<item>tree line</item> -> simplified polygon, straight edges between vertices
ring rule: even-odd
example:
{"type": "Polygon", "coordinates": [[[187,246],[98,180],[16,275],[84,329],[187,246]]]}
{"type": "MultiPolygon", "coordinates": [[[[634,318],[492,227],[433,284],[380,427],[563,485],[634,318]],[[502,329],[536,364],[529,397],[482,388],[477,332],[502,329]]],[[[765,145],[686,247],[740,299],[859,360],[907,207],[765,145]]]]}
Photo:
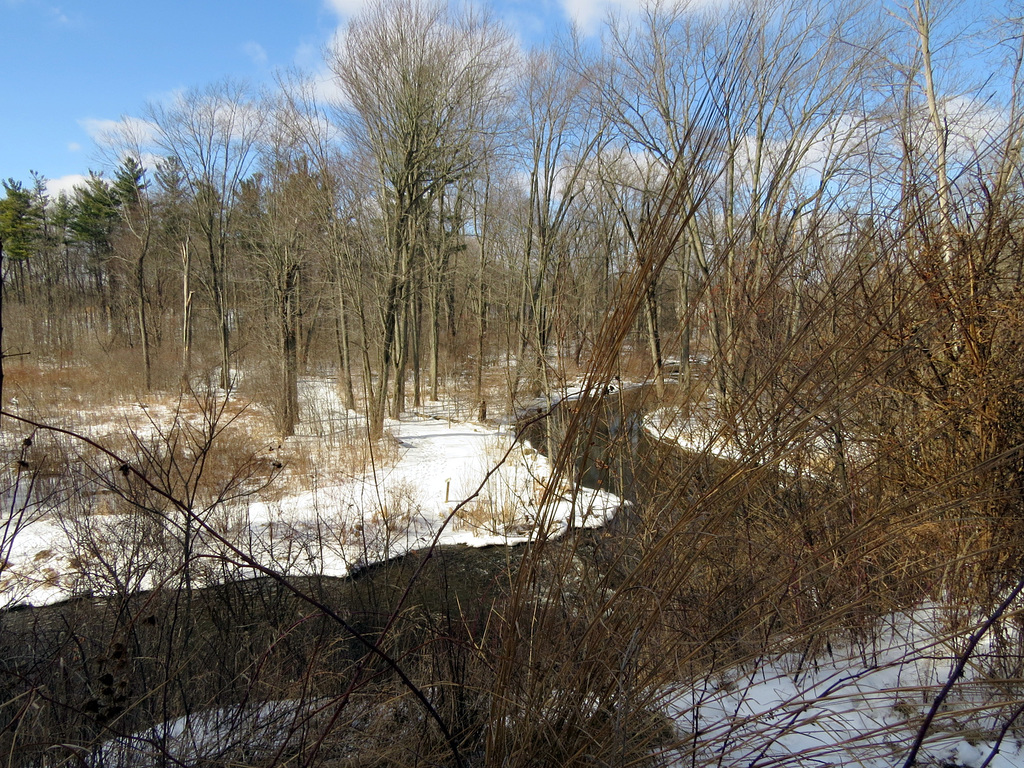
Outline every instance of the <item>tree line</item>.
{"type": "MultiPolygon", "coordinates": [[[[482,401],[484,370],[508,362],[512,400],[553,391],[560,376],[588,361],[620,277],[635,267],[644,234],[655,222],[658,198],[686,166],[703,174],[684,199],[694,207],[656,279],[647,284],[629,350],[661,388],[670,358],[689,387],[695,360],[715,359],[714,389],[721,401],[737,404],[754,392],[782,394],[802,374],[764,365],[767,351],[805,343],[804,326],[868,333],[880,303],[925,290],[946,294],[938,305],[950,313],[974,313],[947,321],[953,335],[972,331],[982,294],[996,301],[1021,272],[1013,219],[1020,193],[1020,26],[1011,16],[964,20],[953,8],[919,0],[908,6],[753,0],[713,10],[652,1],[635,15],[608,18],[597,40],[574,37],[522,52],[506,28],[480,10],[417,0],[373,3],[351,20],[326,59],[335,89],[325,98],[310,77],[286,71],[264,92],[230,80],[199,87],[123,121],[104,141],[113,161],[107,175],[94,173],[69,196],[48,197],[44,179],[7,180],[0,210],[8,352],[66,356],[90,344],[136,351],[145,389],[191,379],[199,362],[224,385],[255,361],[275,363],[273,409],[283,435],[293,432],[298,414],[297,376],[311,366],[334,370],[346,405],[365,407],[378,433],[384,417],[437,396],[445,375],[464,375],[482,401]],[[956,73],[957,56],[978,61],[974,71],[956,73]]],[[[942,370],[975,346],[943,340],[942,370]]]]}

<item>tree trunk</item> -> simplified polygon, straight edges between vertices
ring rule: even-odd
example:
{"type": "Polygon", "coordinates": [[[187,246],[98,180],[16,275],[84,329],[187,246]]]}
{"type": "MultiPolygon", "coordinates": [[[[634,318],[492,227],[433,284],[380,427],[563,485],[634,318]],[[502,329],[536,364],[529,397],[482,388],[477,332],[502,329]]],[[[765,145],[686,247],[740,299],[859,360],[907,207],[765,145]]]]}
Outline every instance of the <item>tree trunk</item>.
{"type": "Polygon", "coordinates": [[[145,273],[145,259],[148,246],[143,244],[136,263],[136,285],[138,305],[138,317],[140,332],[140,337],[143,355],[145,387],[147,392],[152,390],[152,371],[150,341],[146,308],[145,273]]]}
{"type": "Polygon", "coordinates": [[[432,284],[429,293],[428,300],[430,304],[429,339],[430,371],[429,369],[431,399],[435,401],[439,400],[439,349],[440,321],[439,317],[440,307],[440,299],[437,286],[432,284]]]}
{"type": "Polygon", "coordinates": [[[338,292],[338,312],[336,318],[336,331],[339,360],[339,368],[338,389],[347,410],[355,410],[355,402],[351,362],[351,354],[348,321],[344,291],[341,280],[337,282],[338,292]]]}
{"type": "Polygon", "coordinates": [[[215,238],[211,227],[207,235],[207,243],[211,273],[211,286],[218,325],[221,357],[221,367],[219,379],[220,389],[227,390],[230,384],[230,332],[226,292],[224,283],[225,243],[215,243],[215,238]]]}
{"type": "Polygon", "coordinates": [[[411,345],[412,345],[413,399],[414,408],[421,408],[421,352],[420,345],[423,308],[422,303],[422,294],[420,290],[415,290],[413,300],[414,306],[411,345]]]}
{"type": "MultiPolygon", "coordinates": [[[[0,408],[4,407],[3,392],[4,368],[3,362],[4,358],[3,335],[3,312],[5,288],[5,274],[3,269],[0,269],[0,408]]],[[[0,254],[3,254],[3,241],[0,237],[0,254]]]]}
{"type": "Polygon", "coordinates": [[[298,392],[297,387],[298,371],[297,294],[299,269],[294,265],[289,265],[284,269],[283,282],[279,299],[279,314],[281,346],[282,385],[280,426],[282,437],[288,437],[294,434],[295,426],[298,421],[298,392]]]}
{"type": "Polygon", "coordinates": [[[410,292],[406,291],[395,319],[396,325],[396,331],[394,365],[394,389],[390,415],[397,420],[405,410],[406,380],[409,347],[408,340],[408,328],[410,312],[410,292]]]}
{"type": "Polygon", "coordinates": [[[190,285],[190,273],[191,255],[188,239],[181,246],[183,273],[182,353],[182,385],[187,388],[191,378],[192,334],[192,305],[193,295],[190,285]]]}
{"type": "Polygon", "coordinates": [[[658,325],[656,284],[652,284],[645,294],[645,315],[648,343],[654,369],[654,376],[655,388],[659,401],[663,400],[665,393],[665,389],[663,373],[663,362],[660,335],[658,325]]]}
{"type": "Polygon", "coordinates": [[[487,224],[488,218],[486,214],[488,202],[490,185],[488,178],[484,193],[484,215],[478,229],[480,233],[479,244],[480,255],[478,268],[477,289],[477,316],[478,324],[474,389],[474,399],[479,405],[481,412],[485,412],[483,392],[483,375],[487,322],[487,310],[485,278],[487,239],[487,224]]]}
{"type": "Polygon", "coordinates": [[[689,250],[685,244],[683,245],[684,255],[680,263],[679,278],[679,299],[678,303],[680,340],[680,364],[679,375],[684,394],[690,392],[691,378],[691,353],[692,325],[690,313],[690,283],[689,250]]]}
{"type": "Polygon", "coordinates": [[[927,1],[916,0],[914,5],[925,84],[925,91],[929,116],[937,148],[936,164],[937,182],[937,191],[941,221],[941,249],[943,262],[948,266],[952,261],[953,246],[952,241],[953,234],[950,189],[947,173],[947,144],[948,134],[940,114],[931,58],[930,23],[927,1]]]}
{"type": "MultiPolygon", "coordinates": [[[[382,317],[383,338],[381,344],[378,369],[379,378],[375,395],[371,397],[370,429],[372,438],[380,437],[383,426],[383,420],[388,398],[388,388],[395,350],[397,333],[401,306],[404,301],[403,279],[404,265],[407,259],[405,253],[406,247],[402,233],[403,222],[396,227],[397,234],[388,288],[385,296],[382,317]]],[[[365,375],[368,385],[372,391],[372,375],[368,371],[365,375]]]]}

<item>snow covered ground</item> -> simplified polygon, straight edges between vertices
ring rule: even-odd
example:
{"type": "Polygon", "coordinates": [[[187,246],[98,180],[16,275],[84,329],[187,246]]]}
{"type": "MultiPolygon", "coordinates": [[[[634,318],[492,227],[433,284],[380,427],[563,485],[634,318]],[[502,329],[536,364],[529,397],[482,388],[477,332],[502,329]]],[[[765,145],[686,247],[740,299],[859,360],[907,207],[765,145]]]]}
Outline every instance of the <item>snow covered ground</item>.
{"type": "MultiPolygon", "coordinates": [[[[552,502],[542,510],[539,501],[550,483],[551,463],[527,444],[516,444],[510,428],[462,421],[451,407],[435,403],[421,413],[386,423],[387,449],[350,473],[332,466],[331,451],[315,453],[303,472],[285,470],[279,482],[262,492],[209,508],[209,519],[225,537],[265,565],[287,572],[335,575],[436,542],[477,546],[523,542],[542,531],[558,536],[573,518],[576,525],[599,526],[617,511],[621,500],[607,492],[554,488],[552,502]]],[[[808,658],[786,655],[720,673],[703,685],[673,692],[665,702],[682,747],[675,752],[678,766],[899,766],[938,688],[946,681],[969,628],[951,633],[940,609],[930,607],[886,619],[869,640],[808,658]]],[[[30,509],[27,522],[8,543],[0,588],[0,603],[47,603],[80,592],[82,547],[74,538],[85,533],[112,558],[131,556],[124,546],[126,516],[119,512],[89,515],[87,524],[71,524],[51,509],[30,509]]],[[[982,654],[958,683],[933,726],[919,765],[1007,768],[1024,765],[1024,749],[1012,728],[998,744],[996,733],[1020,705],[1012,692],[992,683],[982,654]]],[[[154,739],[189,765],[225,748],[223,734],[238,732],[238,721],[248,729],[273,731],[251,738],[275,741],[294,712],[286,702],[277,708],[200,714],[107,746],[126,764],[143,765],[154,739]],[[210,724],[232,722],[231,730],[210,724]]],[[[360,417],[343,409],[323,382],[305,382],[304,433],[291,440],[295,445],[314,444],[325,430],[357,435],[363,425],[360,417]]],[[[127,404],[117,413],[84,415],[96,437],[127,428],[147,438],[159,438],[160,427],[175,411],[167,406],[127,404]]],[[[692,422],[674,432],[667,417],[656,414],[653,429],[694,448],[727,454],[711,434],[697,436],[692,422]]],[[[161,577],[155,567],[134,585],[145,589],[161,577]]]]}
{"type": "Polygon", "coordinates": [[[385,430],[397,444],[398,460],[341,483],[323,485],[272,503],[255,500],[247,510],[249,528],[267,542],[275,528],[302,533],[323,548],[315,556],[295,565],[304,571],[317,570],[330,575],[344,575],[353,567],[387,559],[435,543],[480,546],[523,543],[543,530],[547,535],[559,535],[573,518],[576,525],[599,526],[612,516],[622,504],[618,498],[603,491],[559,489],[552,503],[541,511],[540,498],[550,479],[550,462],[527,444],[516,444],[511,430],[466,422],[451,422],[431,416],[411,416],[387,422],[385,430]]]}
{"type": "MultiPolygon", "coordinates": [[[[881,620],[872,638],[807,659],[790,654],[736,669],[672,699],[668,708],[682,736],[692,738],[693,751],[679,765],[768,766],[778,765],[887,767],[901,765],[938,690],[947,682],[971,627],[950,633],[946,614],[939,606],[926,606],[910,613],[895,614],[881,620]]],[[[933,722],[918,758],[918,765],[1008,768],[1024,766],[1024,746],[1012,728],[1001,741],[996,737],[1002,725],[1020,713],[1020,700],[991,679],[983,648],[958,681],[933,722]]]]}
{"type": "MultiPolygon", "coordinates": [[[[789,654],[732,669],[668,697],[665,710],[675,723],[676,743],[660,755],[668,765],[705,767],[844,766],[863,768],[889,768],[902,765],[935,694],[948,679],[967,630],[952,634],[941,608],[928,606],[883,618],[872,636],[812,658],[789,654]]],[[[108,768],[156,766],[169,756],[181,766],[229,756],[244,747],[246,755],[271,754],[320,708],[320,702],[279,701],[242,708],[238,707],[202,712],[107,742],[96,754],[108,768]]],[[[916,765],[949,768],[1018,768],[1024,764],[1024,746],[1011,728],[1001,739],[995,734],[1021,705],[1011,694],[997,700],[987,680],[983,652],[960,680],[933,723],[916,765]]]]}
{"type": "MultiPolygon", "coordinates": [[[[833,436],[824,430],[812,431],[807,425],[774,435],[765,431],[759,432],[737,430],[736,434],[729,435],[715,416],[713,405],[707,405],[702,409],[694,409],[694,413],[688,417],[682,416],[676,408],[659,408],[644,414],[643,421],[645,431],[657,439],[678,444],[685,451],[729,460],[759,463],[776,463],[779,469],[792,475],[817,476],[831,472],[834,464],[835,444],[833,436]]],[[[871,456],[870,443],[846,432],[843,436],[846,459],[869,461],[871,456]]]]}
{"type": "MultiPolygon", "coordinates": [[[[201,514],[222,536],[264,565],[287,573],[344,576],[354,569],[436,543],[478,546],[522,543],[542,533],[557,536],[569,526],[601,526],[619,509],[621,499],[604,491],[554,487],[542,511],[540,504],[551,475],[550,462],[527,443],[517,443],[510,427],[449,420],[450,410],[435,402],[419,413],[385,423],[386,449],[363,460],[366,469],[352,475],[334,465],[331,449],[312,449],[303,472],[292,472],[286,464],[284,475],[266,490],[205,508],[201,514]]],[[[69,515],[52,508],[30,510],[31,522],[20,529],[8,548],[0,582],[0,604],[27,603],[38,605],[60,600],[85,591],[81,564],[90,556],[126,570],[138,552],[124,546],[133,521],[123,512],[106,513],[94,502],[89,514],[69,515]]],[[[176,412],[167,405],[126,404],[116,413],[91,414],[88,433],[98,439],[120,432],[157,440],[176,412]]],[[[308,432],[343,423],[346,436],[358,442],[364,425],[359,415],[344,411],[330,387],[319,381],[306,381],[305,403],[319,412],[306,414],[305,433],[289,439],[301,448],[318,440],[308,432]]],[[[133,584],[137,588],[150,588],[163,576],[157,567],[133,584]]],[[[233,575],[252,575],[252,571],[240,566],[233,575]]]]}

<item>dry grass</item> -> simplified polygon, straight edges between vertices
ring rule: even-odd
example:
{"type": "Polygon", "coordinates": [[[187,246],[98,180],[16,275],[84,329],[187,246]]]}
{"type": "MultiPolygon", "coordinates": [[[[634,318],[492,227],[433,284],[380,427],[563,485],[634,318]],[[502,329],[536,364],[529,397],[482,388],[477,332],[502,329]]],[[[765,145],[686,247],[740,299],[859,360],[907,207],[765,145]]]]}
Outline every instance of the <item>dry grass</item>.
{"type": "MultiPolygon", "coordinates": [[[[943,609],[934,652],[940,663],[965,662],[983,628],[993,639],[985,658],[984,697],[963,686],[956,692],[970,709],[960,721],[961,735],[978,740],[1014,734],[1022,700],[1019,605],[998,618],[995,608],[1020,585],[1022,404],[1021,295],[998,287],[970,313],[950,299],[955,275],[903,268],[900,254],[869,242],[846,254],[830,254],[830,274],[815,286],[785,278],[792,254],[777,252],[771,278],[739,289],[732,274],[713,287],[735,292],[734,335],[718,340],[688,389],[671,384],[660,399],[645,389],[636,410],[662,412],[665,425],[695,424],[698,440],[684,451],[622,428],[613,436],[602,397],[583,397],[564,407],[564,434],[552,440],[554,475],[535,486],[537,499],[515,500],[493,486],[457,514],[462,527],[507,534],[521,526],[535,501],[541,510],[576,483],[577,460],[606,437],[601,460],[629,486],[633,504],[606,533],[576,531],[557,541],[538,529],[518,562],[492,579],[501,595],[493,604],[472,605],[466,591],[422,611],[408,607],[422,567],[410,574],[389,562],[367,572],[364,600],[339,607],[324,600],[320,585],[261,570],[278,589],[296,596],[306,612],[299,616],[267,598],[258,617],[236,602],[197,621],[188,589],[259,569],[233,548],[244,527],[224,506],[260,494],[268,503],[317,483],[335,483],[395,460],[393,443],[369,443],[326,402],[308,402],[303,436],[281,443],[261,410],[210,397],[148,399],[109,442],[125,466],[93,446],[37,441],[22,459],[11,443],[6,466],[50,471],[56,500],[77,499],[62,521],[80,547],[71,557],[84,591],[114,595],[122,608],[143,585],[172,584],[173,625],[139,666],[161,657],[164,667],[134,695],[140,711],[154,692],[173,689],[164,719],[195,707],[187,689],[202,680],[209,707],[317,689],[333,716],[303,724],[299,762],[342,765],[432,763],[516,766],[565,766],[728,763],[739,740],[747,762],[758,762],[788,729],[768,716],[726,717],[706,731],[667,723],[668,704],[695,690],[708,693],[673,713],[676,723],[694,722],[714,695],[753,692],[757,678],[783,666],[788,680],[832,663],[837,648],[857,650],[867,666],[878,663],[887,620],[931,600],[943,609]],[[339,645],[358,644],[352,665],[330,666],[339,645]],[[223,680],[184,635],[209,651],[231,675],[223,680]],[[239,627],[258,629],[246,646],[230,639],[239,627]],[[359,616],[374,617],[364,634],[354,627],[359,616]],[[282,471],[280,490],[265,486],[282,471]]],[[[596,344],[590,366],[553,372],[560,387],[582,374],[586,388],[602,392],[618,374],[642,379],[651,367],[624,345],[636,328],[643,296],[675,249],[695,206],[693,169],[682,168],[665,191],[596,344]]],[[[358,543],[364,564],[385,559],[405,541],[420,510],[414,486],[392,487],[349,528],[331,532],[340,548],[358,543]]],[[[43,416],[75,403],[80,416],[104,407],[99,376],[18,363],[8,390],[43,416]]],[[[959,718],[939,678],[887,691],[904,728],[924,725],[929,709],[959,718]]],[[[80,702],[61,702],[79,719],[64,733],[57,717],[31,731],[38,744],[54,733],[93,747],[111,736],[80,702]]],[[[296,562],[329,533],[271,526],[282,547],[269,553],[276,564],[296,562]]],[[[458,419],[476,409],[462,371],[452,370],[437,410],[458,419]]],[[[490,371],[485,387],[493,412],[514,398],[501,373],[490,371]]],[[[10,732],[21,728],[18,699],[44,687],[8,693],[10,732]]],[[[125,610],[116,631],[129,636],[150,612],[125,610]]],[[[41,548],[32,576],[49,584],[57,575],[41,548]]],[[[830,759],[831,745],[797,752],[793,761],[830,759]]],[[[83,661],[75,695],[95,684],[83,661]]],[[[89,656],[70,642],[60,653],[62,661],[89,656]]],[[[889,725],[868,735],[888,750],[889,725]]],[[[80,630],[79,645],[111,643],[80,630]]],[[[448,581],[424,587],[448,598],[448,581]]],[[[138,725],[124,712],[121,735],[138,725]]],[[[496,449],[481,459],[491,465],[504,453],[496,449]]]]}
{"type": "MultiPolygon", "coordinates": [[[[628,467],[638,481],[634,505],[612,534],[576,534],[561,542],[546,541],[541,531],[519,570],[506,574],[505,594],[480,634],[466,634],[462,614],[416,616],[397,610],[394,627],[378,636],[382,648],[394,649],[418,686],[480,764],[589,765],[593,754],[617,766],[683,759],[698,764],[725,750],[733,734],[753,730],[769,741],[774,735],[771,723],[741,723],[703,735],[674,729],[663,714],[671,695],[698,684],[741,691],[748,674],[790,653],[798,670],[826,660],[840,645],[869,649],[884,636],[878,619],[928,598],[949,601],[963,610],[950,618],[949,637],[961,639],[986,603],[994,552],[1003,540],[992,497],[979,490],[995,464],[964,468],[932,486],[948,457],[939,451],[943,428],[914,430],[908,423],[888,443],[875,438],[843,456],[845,477],[826,440],[840,419],[853,421],[875,407],[876,392],[851,379],[801,421],[796,402],[823,389],[806,372],[800,389],[755,389],[728,402],[707,394],[716,372],[711,369],[693,392],[671,384],[662,400],[647,392],[640,410],[659,410],[675,425],[702,416],[713,431],[697,450],[637,449],[624,434],[608,448],[612,467],[628,467]],[[916,435],[910,447],[899,445],[900,435],[916,435]]],[[[245,525],[216,502],[257,494],[268,504],[306,488],[337,483],[397,459],[394,442],[367,443],[355,428],[333,428],[327,404],[305,422],[308,434],[277,442],[265,412],[234,399],[149,397],[144,409],[130,402],[103,440],[169,494],[209,509],[207,538],[190,573],[196,585],[221,582],[227,573],[243,573],[226,544],[237,543],[245,525]]],[[[32,468],[48,470],[51,487],[80,501],[64,513],[63,524],[79,547],[69,555],[75,591],[123,597],[146,585],[179,583],[182,541],[169,510],[147,489],[124,482],[118,469],[91,449],[36,437],[26,460],[32,468]],[[103,493],[81,493],[86,482],[105,484],[103,493]]],[[[451,762],[450,745],[404,682],[389,678],[367,685],[359,669],[340,684],[356,686],[366,701],[358,707],[338,706],[348,730],[316,720],[336,765],[427,759],[451,762]],[[368,724],[367,711],[385,718],[368,724]]],[[[361,545],[364,564],[382,559],[405,538],[418,512],[414,488],[398,486],[349,529],[306,531],[278,528],[272,561],[284,565],[305,558],[310,544],[361,545]]],[[[35,388],[34,408],[57,408],[65,394],[80,405],[78,418],[103,411],[93,380],[25,365],[15,379],[22,392],[35,388]]],[[[516,533],[528,516],[523,504],[493,488],[458,513],[459,525],[496,534],[516,533]]],[[[1016,634],[1006,623],[1002,643],[985,663],[995,676],[990,712],[1001,712],[1019,697],[1020,660],[1010,652],[1016,634]]],[[[578,447],[606,416],[599,398],[582,398],[568,408],[573,430],[561,445],[578,447]]],[[[935,685],[894,696],[894,713],[921,722],[922,705],[936,697],[935,685]]],[[[553,498],[573,485],[572,455],[561,455],[554,480],[536,485],[536,502],[553,498]]],[[[283,679],[311,677],[325,648],[315,644],[301,647],[283,679]]],[[[58,577],[51,555],[40,549],[31,578],[52,585],[58,577]]],[[[808,358],[815,325],[808,324],[801,354],[805,370],[832,357],[808,358]]],[[[244,674],[270,679],[254,659],[244,674]]],[[[490,465],[504,452],[496,448],[481,460],[490,465]]],[[[993,733],[968,724],[978,740],[993,733]]],[[[290,630],[282,629],[273,642],[286,643],[290,630]]],[[[866,364],[867,348],[850,353],[866,364]]],[[[29,435],[11,427],[11,438],[29,435]]]]}

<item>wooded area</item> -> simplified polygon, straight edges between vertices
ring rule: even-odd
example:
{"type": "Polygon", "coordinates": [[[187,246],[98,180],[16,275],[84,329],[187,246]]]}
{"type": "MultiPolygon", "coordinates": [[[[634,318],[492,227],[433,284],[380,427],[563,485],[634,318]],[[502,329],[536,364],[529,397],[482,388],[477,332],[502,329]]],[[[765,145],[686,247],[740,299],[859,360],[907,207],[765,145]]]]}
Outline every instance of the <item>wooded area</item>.
{"type": "Polygon", "coordinates": [[[1010,228],[1019,180],[1019,33],[1011,21],[934,42],[933,28],[959,35],[928,3],[917,3],[901,18],[876,5],[756,3],[703,12],[665,4],[605,26],[601,48],[573,40],[520,55],[507,30],[481,12],[410,2],[376,5],[354,20],[327,59],[339,89],[331,101],[298,73],[281,73],[275,91],[258,93],[235,81],[201,86],[122,122],[106,143],[115,167],[67,196],[49,199],[43,178],[6,182],[2,217],[7,351],[63,362],[112,349],[135,349],[144,390],[214,370],[223,387],[233,373],[272,361],[278,370],[274,407],[282,434],[293,432],[297,375],[306,369],[335,370],[348,403],[363,399],[375,423],[437,394],[442,377],[467,376],[479,390],[482,369],[509,363],[511,399],[553,390],[557,379],[586,364],[618,279],[633,266],[663,186],[682,172],[701,176],[684,201],[694,212],[644,299],[646,308],[628,348],[660,379],[665,359],[678,360],[688,381],[693,358],[722,360],[717,388],[726,399],[768,383],[757,363],[773,345],[787,344],[814,313],[868,334],[879,289],[916,295],[929,280],[947,297],[943,311],[971,312],[958,297],[994,298],[1019,271],[1010,228]],[[968,53],[978,58],[973,72],[939,71],[930,50],[939,46],[945,67],[968,53]],[[855,296],[866,304],[850,318],[855,296]]]}
{"type": "MultiPolygon", "coordinates": [[[[281,439],[299,429],[301,377],[332,376],[345,407],[366,415],[370,443],[384,436],[386,421],[458,390],[481,416],[548,408],[571,381],[603,393],[624,382],[642,382],[665,438],[680,424],[712,436],[684,460],[651,447],[629,472],[643,486],[624,493],[635,505],[615,537],[537,543],[503,584],[502,610],[461,634],[429,613],[393,655],[419,685],[443,681],[425,708],[438,723],[415,756],[422,764],[489,765],[706,764],[700,730],[665,736],[658,698],[670,680],[694,682],[782,648],[811,659],[840,636],[864,641],[878,616],[929,600],[998,619],[1020,589],[1024,547],[1024,23],[1019,15],[966,21],[953,4],[747,0],[706,8],[659,2],[606,22],[598,41],[573,37],[524,53],[504,27],[484,12],[426,0],[377,0],[355,16],[326,57],[332,88],[298,72],[282,72],[270,92],[223,80],[146,108],[106,138],[111,165],[69,196],[47,197],[45,179],[7,180],[0,205],[4,365],[57,370],[102,367],[124,393],[237,391],[269,411],[281,439]]],[[[270,669],[256,700],[339,698],[338,714],[381,668],[365,660],[301,697],[284,683],[333,666],[337,640],[302,636],[315,650],[270,669]]],[[[995,641],[990,674],[1005,687],[997,708],[1007,733],[1021,713],[1020,614],[995,641]]],[[[575,482],[578,457],[594,444],[596,403],[582,403],[548,447],[558,476],[575,482]]],[[[228,687],[202,700],[209,708],[240,700],[240,676],[292,628],[238,651],[228,687]]],[[[314,763],[330,727],[318,719],[295,764],[314,763]]],[[[187,693],[166,685],[163,718],[191,711],[187,693]]],[[[320,586],[305,586],[318,621],[337,628],[320,586]]],[[[129,466],[154,468],[181,460],[176,445],[129,466]]],[[[193,486],[157,473],[156,484],[173,500],[193,486]]],[[[289,621],[298,620],[282,586],[271,606],[289,621]]],[[[181,625],[217,623],[204,602],[181,625]]],[[[2,391],[4,411],[31,418],[29,392],[18,410],[2,391]]],[[[227,587],[207,598],[236,608],[242,599],[227,587]]],[[[180,566],[192,587],[189,528],[180,566]]],[[[339,746],[332,765],[364,765],[339,746]]],[[[397,747],[377,764],[412,764],[397,747]]],[[[195,454],[206,459],[217,431],[213,426],[195,454]]],[[[161,681],[177,680],[168,649],[161,681]]],[[[141,617],[126,587],[121,610],[141,617]]],[[[404,677],[386,692],[420,690],[404,677]]],[[[426,716],[402,734],[427,733],[426,716]]],[[[372,627],[386,636],[394,617],[372,627]]]]}

